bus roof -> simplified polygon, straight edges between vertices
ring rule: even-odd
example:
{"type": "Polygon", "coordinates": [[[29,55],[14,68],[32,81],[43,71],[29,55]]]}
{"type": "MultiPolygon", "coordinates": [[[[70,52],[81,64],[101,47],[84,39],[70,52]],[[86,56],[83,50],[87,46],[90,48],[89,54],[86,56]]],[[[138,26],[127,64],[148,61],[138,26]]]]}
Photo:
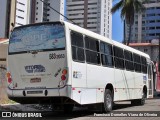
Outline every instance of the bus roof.
{"type": "Polygon", "coordinates": [[[88,35],[92,37],[108,43],[113,45],[117,45],[116,46],[129,51],[133,51],[132,52],[140,55],[150,59],[150,56],[147,54],[135,49],[121,43],[110,39],[98,34],[91,31],[78,26],[65,21],[62,22],[66,25],[68,25],[66,26],[73,30],[77,31],[77,30],[81,33],[85,35],[88,35]]]}
{"type": "Polygon", "coordinates": [[[134,53],[138,54],[150,59],[150,56],[147,54],[135,49],[125,45],[119,42],[112,40],[101,35],[91,31],[83,28],[77,25],[75,25],[65,21],[57,21],[53,22],[50,22],[38,23],[26,25],[17,27],[14,29],[19,28],[20,28],[28,26],[36,25],[40,24],[44,24],[59,23],[63,23],[69,28],[73,30],[81,33],[85,35],[89,35],[89,36],[94,38],[108,43],[113,45],[117,45],[116,46],[126,50],[131,51],[134,53]]]}

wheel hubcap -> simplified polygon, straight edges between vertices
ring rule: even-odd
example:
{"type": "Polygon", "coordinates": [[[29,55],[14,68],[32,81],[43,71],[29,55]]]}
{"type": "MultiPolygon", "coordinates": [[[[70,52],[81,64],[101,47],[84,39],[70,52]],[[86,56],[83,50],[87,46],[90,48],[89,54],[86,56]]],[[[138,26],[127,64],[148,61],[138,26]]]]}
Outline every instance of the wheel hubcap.
{"type": "Polygon", "coordinates": [[[110,95],[108,93],[106,96],[106,104],[108,108],[111,108],[112,104],[112,99],[110,95]]]}

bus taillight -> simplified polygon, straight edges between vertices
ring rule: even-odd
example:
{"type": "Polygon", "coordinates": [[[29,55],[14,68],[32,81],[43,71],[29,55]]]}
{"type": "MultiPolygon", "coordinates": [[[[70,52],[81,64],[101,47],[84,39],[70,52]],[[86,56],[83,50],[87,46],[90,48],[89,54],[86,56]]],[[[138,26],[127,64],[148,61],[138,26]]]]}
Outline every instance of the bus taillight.
{"type": "Polygon", "coordinates": [[[8,71],[7,75],[7,79],[8,83],[12,83],[12,80],[11,75],[8,71]]]}
{"type": "Polygon", "coordinates": [[[64,80],[62,81],[66,80],[67,73],[67,69],[63,69],[62,73],[61,80],[64,80]]]}
{"type": "Polygon", "coordinates": [[[61,78],[61,80],[66,80],[66,76],[64,75],[62,75],[61,78]]]}
{"type": "Polygon", "coordinates": [[[8,83],[12,83],[12,79],[10,78],[8,78],[8,83]]]}

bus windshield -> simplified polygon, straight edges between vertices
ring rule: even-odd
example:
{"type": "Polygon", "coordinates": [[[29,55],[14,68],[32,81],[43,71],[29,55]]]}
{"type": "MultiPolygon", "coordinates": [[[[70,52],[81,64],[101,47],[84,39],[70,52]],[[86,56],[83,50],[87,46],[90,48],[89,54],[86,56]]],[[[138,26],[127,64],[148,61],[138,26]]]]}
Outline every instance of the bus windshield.
{"type": "Polygon", "coordinates": [[[65,49],[65,36],[64,27],[63,25],[59,23],[53,24],[49,23],[51,24],[42,24],[31,26],[27,26],[23,27],[15,28],[11,35],[9,42],[9,54],[13,54],[24,53],[31,51],[47,51],[54,50],[65,49]]]}

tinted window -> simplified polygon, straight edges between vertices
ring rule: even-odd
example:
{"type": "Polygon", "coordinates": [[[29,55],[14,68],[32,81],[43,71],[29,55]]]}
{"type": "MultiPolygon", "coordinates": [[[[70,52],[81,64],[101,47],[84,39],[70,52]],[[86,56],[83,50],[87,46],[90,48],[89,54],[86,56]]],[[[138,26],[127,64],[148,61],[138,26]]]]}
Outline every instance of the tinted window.
{"type": "Polygon", "coordinates": [[[134,63],[134,67],[136,72],[141,72],[141,57],[139,55],[135,54],[133,54],[134,63]]]}
{"type": "Polygon", "coordinates": [[[100,60],[99,45],[99,41],[93,38],[86,36],[85,35],[85,40],[86,54],[86,62],[90,64],[100,64],[100,60]]]}
{"type": "Polygon", "coordinates": [[[134,58],[134,62],[141,63],[140,56],[136,54],[133,54],[134,58]]]}
{"type": "Polygon", "coordinates": [[[124,69],[124,57],[123,50],[124,49],[120,48],[114,46],[114,57],[115,67],[118,68],[124,69]]]}
{"type": "Polygon", "coordinates": [[[99,53],[87,50],[86,51],[86,59],[87,63],[100,64],[100,57],[99,53]]]}
{"type": "Polygon", "coordinates": [[[86,35],[85,40],[85,44],[86,48],[91,50],[99,52],[99,41],[90,37],[87,37],[86,35]]]}
{"type": "Polygon", "coordinates": [[[141,57],[141,63],[142,71],[143,73],[147,73],[147,65],[146,58],[145,57],[141,57]]]}
{"type": "Polygon", "coordinates": [[[126,70],[134,70],[134,65],[132,57],[133,59],[132,54],[132,53],[128,51],[125,50],[124,52],[125,64],[126,70]]]}
{"type": "Polygon", "coordinates": [[[105,54],[112,55],[112,46],[106,43],[102,42],[100,44],[100,52],[105,54]]]}
{"type": "Polygon", "coordinates": [[[79,33],[73,32],[71,32],[71,39],[72,45],[80,47],[83,47],[84,46],[83,39],[83,35],[79,33]]]}
{"type": "Polygon", "coordinates": [[[102,65],[109,66],[113,66],[114,65],[113,62],[113,57],[111,56],[102,54],[101,56],[102,64],[102,65]]]}
{"type": "Polygon", "coordinates": [[[102,42],[101,41],[100,46],[101,57],[102,65],[105,66],[113,66],[114,65],[113,62],[112,50],[112,46],[106,43],[102,42]]]}
{"type": "Polygon", "coordinates": [[[128,51],[125,50],[124,53],[124,58],[127,60],[133,61],[132,57],[132,53],[128,51]]]}
{"type": "Polygon", "coordinates": [[[72,48],[72,58],[74,61],[83,62],[85,61],[84,48],[83,35],[79,33],[73,32],[72,30],[71,34],[71,38],[72,48]]]}
{"type": "Polygon", "coordinates": [[[114,56],[121,58],[124,58],[123,51],[123,49],[122,48],[114,47],[114,56]]]}

